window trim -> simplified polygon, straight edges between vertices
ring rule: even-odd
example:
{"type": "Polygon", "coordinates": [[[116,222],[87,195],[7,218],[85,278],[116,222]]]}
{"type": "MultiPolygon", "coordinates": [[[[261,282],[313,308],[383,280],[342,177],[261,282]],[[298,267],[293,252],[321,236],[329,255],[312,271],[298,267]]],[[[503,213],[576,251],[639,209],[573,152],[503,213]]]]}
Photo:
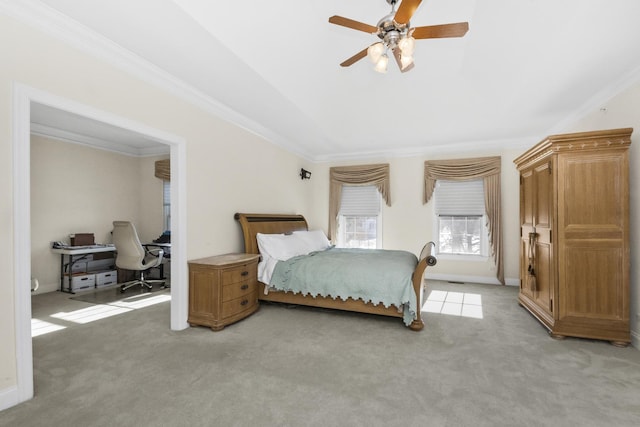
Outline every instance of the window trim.
{"type": "Polygon", "coordinates": [[[376,216],[364,215],[359,216],[357,215],[339,215],[338,220],[338,224],[336,238],[336,247],[345,248],[344,244],[345,236],[345,218],[350,217],[356,218],[363,217],[376,217],[376,249],[382,249],[382,210],[376,216]]]}
{"type": "Polygon", "coordinates": [[[434,250],[434,254],[437,255],[438,259],[445,260],[466,261],[481,262],[485,262],[490,259],[489,250],[489,237],[487,223],[487,218],[486,214],[482,216],[481,220],[484,237],[481,236],[481,253],[477,255],[471,254],[464,254],[444,253],[439,251],[439,236],[440,232],[439,227],[439,215],[434,213],[435,220],[433,223],[433,235],[436,236],[435,241],[436,244],[434,250]]]}
{"type": "MultiPolygon", "coordinates": [[[[437,183],[433,193],[434,203],[433,215],[435,220],[433,223],[433,231],[436,243],[435,252],[439,258],[460,261],[487,261],[490,257],[490,238],[488,226],[488,217],[485,211],[484,200],[484,180],[479,179],[475,180],[455,181],[441,180],[437,183]],[[440,252],[440,223],[441,217],[480,217],[481,224],[480,241],[480,254],[456,253],[440,252]],[[482,183],[481,197],[481,201],[476,201],[476,204],[481,204],[481,206],[470,205],[471,210],[477,209],[477,211],[471,212],[451,212],[444,210],[448,213],[439,213],[438,208],[438,189],[442,187],[443,181],[450,185],[464,185],[464,184],[478,181],[482,183]]],[[[468,186],[461,191],[469,191],[468,186]]],[[[462,209],[455,203],[456,209],[462,209]]],[[[450,209],[448,208],[444,204],[444,209],[450,209]]]]}
{"type": "MultiPolygon", "coordinates": [[[[382,201],[383,199],[380,193],[377,189],[375,185],[365,185],[367,187],[371,187],[375,188],[375,195],[378,205],[376,214],[343,214],[341,209],[338,213],[335,243],[337,247],[345,247],[345,233],[346,229],[345,218],[359,218],[376,217],[376,249],[381,249],[383,246],[382,223],[382,201]]],[[[365,186],[352,186],[347,184],[343,187],[365,187],[365,186]]],[[[344,192],[340,195],[343,196],[344,192]]]]}

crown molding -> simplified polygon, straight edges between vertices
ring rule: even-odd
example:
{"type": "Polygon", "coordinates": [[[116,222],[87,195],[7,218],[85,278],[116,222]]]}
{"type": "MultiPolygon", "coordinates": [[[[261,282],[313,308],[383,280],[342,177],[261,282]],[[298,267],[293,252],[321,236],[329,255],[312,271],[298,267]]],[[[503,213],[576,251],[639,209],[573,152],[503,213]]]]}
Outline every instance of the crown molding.
{"type": "Polygon", "coordinates": [[[513,139],[489,140],[481,140],[459,143],[444,143],[436,145],[424,147],[398,149],[348,153],[343,155],[338,155],[316,156],[314,163],[325,163],[343,161],[356,161],[386,158],[425,157],[429,156],[456,155],[472,152],[483,153],[481,152],[491,153],[502,152],[506,149],[513,150],[522,150],[530,148],[531,145],[537,143],[543,137],[535,136],[513,139]]]}
{"type": "Polygon", "coordinates": [[[163,144],[157,144],[149,147],[139,148],[113,141],[114,140],[107,140],[96,137],[84,135],[50,126],[31,122],[30,134],[50,138],[64,142],[77,144],[93,148],[125,155],[133,157],[145,157],[162,155],[166,155],[170,153],[170,146],[163,144]]]}
{"type": "Polygon", "coordinates": [[[163,90],[221,119],[237,126],[307,160],[311,160],[310,154],[300,151],[299,147],[280,134],[262,125],[201,92],[179,79],[87,27],[37,0],[24,0],[18,1],[0,0],[0,12],[29,25],[119,69],[163,90]]]}
{"type": "Polygon", "coordinates": [[[502,143],[501,149],[523,147],[548,135],[565,132],[571,125],[599,107],[614,96],[640,80],[640,66],[603,88],[567,117],[548,129],[544,134],[530,138],[521,138],[517,141],[488,141],[468,142],[457,144],[444,144],[423,148],[412,148],[328,155],[313,155],[302,150],[299,145],[272,129],[266,127],[216,100],[156,66],[43,3],[37,0],[0,0],[0,12],[27,24],[56,38],[137,78],[179,98],[219,118],[260,137],[281,148],[310,162],[317,163],[346,160],[361,160],[379,157],[403,157],[427,155],[444,150],[453,153],[469,150],[495,150],[502,143]],[[520,140],[528,142],[520,144],[520,140]]]}
{"type": "Polygon", "coordinates": [[[589,114],[599,109],[614,97],[640,81],[640,65],[622,76],[617,80],[607,85],[590,98],[571,114],[559,122],[547,131],[547,135],[557,134],[566,132],[574,124],[589,114]]]}
{"type": "MultiPolygon", "coordinates": [[[[258,123],[223,104],[133,53],[65,15],[37,0],[22,0],[18,2],[9,0],[0,0],[0,12],[12,17],[52,36],[145,82],[153,85],[217,117],[260,137],[281,148],[312,163],[323,163],[335,161],[358,160],[385,157],[400,157],[421,156],[444,150],[453,153],[473,149],[491,150],[506,142],[512,146],[513,141],[485,141],[456,144],[443,144],[431,147],[356,152],[332,155],[313,155],[300,149],[299,145],[289,140],[280,134],[258,123]]],[[[48,127],[39,127],[33,133],[75,143],[94,146],[98,148],[130,155],[155,155],[133,151],[124,147],[105,147],[105,142],[98,139],[92,140],[84,136],[48,127]]]]}

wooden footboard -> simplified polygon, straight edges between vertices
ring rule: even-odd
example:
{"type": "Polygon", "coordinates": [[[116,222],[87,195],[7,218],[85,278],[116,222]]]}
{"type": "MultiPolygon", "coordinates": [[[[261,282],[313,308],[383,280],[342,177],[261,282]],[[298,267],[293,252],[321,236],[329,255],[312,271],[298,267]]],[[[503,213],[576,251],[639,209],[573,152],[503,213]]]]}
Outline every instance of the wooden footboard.
{"type": "MultiPolygon", "coordinates": [[[[345,300],[319,296],[315,297],[281,291],[264,293],[265,284],[259,282],[259,300],[341,310],[403,318],[403,314],[396,306],[385,307],[381,304],[375,305],[365,302],[360,299],[355,300],[350,298],[345,300]]],[[[290,232],[308,229],[307,223],[303,215],[255,214],[235,213],[235,218],[240,224],[242,228],[246,253],[259,253],[256,237],[257,233],[273,234],[290,232]]],[[[423,275],[427,266],[435,265],[436,259],[431,254],[434,246],[433,242],[429,242],[423,249],[412,278],[417,302],[416,318],[408,328],[417,331],[422,330],[424,326],[421,316],[420,310],[423,300],[423,275]]]]}
{"type": "Polygon", "coordinates": [[[416,318],[409,327],[411,329],[417,331],[422,330],[424,326],[424,323],[421,318],[421,308],[423,304],[423,296],[424,292],[423,279],[424,273],[427,267],[436,265],[437,260],[433,254],[432,254],[435,247],[435,242],[428,242],[423,248],[419,257],[419,261],[413,274],[412,278],[414,290],[416,294],[416,299],[418,303],[416,313],[416,318]]]}

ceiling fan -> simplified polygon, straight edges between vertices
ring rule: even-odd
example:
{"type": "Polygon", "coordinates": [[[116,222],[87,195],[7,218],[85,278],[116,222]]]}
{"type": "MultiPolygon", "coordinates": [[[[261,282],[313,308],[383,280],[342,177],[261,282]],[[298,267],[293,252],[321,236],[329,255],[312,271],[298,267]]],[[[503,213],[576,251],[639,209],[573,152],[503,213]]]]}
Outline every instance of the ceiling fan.
{"type": "Polygon", "coordinates": [[[391,13],[385,16],[374,26],[350,19],[335,15],[329,18],[330,23],[377,35],[381,40],[364,49],[341,63],[341,67],[348,67],[366,56],[375,64],[374,70],[381,72],[386,72],[388,61],[387,51],[391,51],[402,73],[413,69],[413,52],[416,39],[463,37],[468,30],[468,22],[463,22],[447,24],[417,27],[411,27],[409,22],[422,0],[402,0],[396,12],[395,7],[399,0],[386,0],[392,7],[391,13]]]}

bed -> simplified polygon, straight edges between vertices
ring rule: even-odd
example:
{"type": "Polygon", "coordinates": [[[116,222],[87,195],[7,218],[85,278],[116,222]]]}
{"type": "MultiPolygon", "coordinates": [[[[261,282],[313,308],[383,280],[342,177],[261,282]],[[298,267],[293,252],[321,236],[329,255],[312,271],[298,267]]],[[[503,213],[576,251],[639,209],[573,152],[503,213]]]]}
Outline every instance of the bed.
{"type": "MultiPolygon", "coordinates": [[[[422,305],[423,298],[423,275],[426,267],[435,265],[437,261],[432,252],[434,245],[432,241],[424,246],[419,257],[404,251],[377,251],[381,252],[393,252],[404,259],[404,270],[399,274],[408,275],[408,283],[402,283],[403,290],[399,292],[409,296],[405,304],[390,304],[380,303],[379,298],[374,295],[364,297],[327,295],[323,296],[313,292],[278,290],[259,280],[258,285],[259,300],[280,303],[334,309],[395,317],[401,318],[409,329],[416,331],[422,330],[424,326],[419,309],[422,305]],[[412,257],[414,262],[407,261],[407,256],[412,257]]],[[[258,214],[236,213],[235,218],[241,226],[246,253],[261,254],[263,264],[265,255],[261,253],[258,239],[267,237],[280,238],[289,235],[304,234],[309,231],[307,221],[302,215],[280,214],[258,214]]],[[[305,256],[293,258],[292,263],[303,263],[305,256]]],[[[325,253],[336,252],[333,247],[332,250],[319,251],[325,253]]],[[[369,267],[380,262],[373,261],[368,263],[369,267]]],[[[283,266],[284,262],[278,262],[276,269],[283,266]]],[[[372,288],[382,286],[376,283],[372,288]]],[[[335,269],[345,271],[349,269],[335,269]]],[[[318,278],[319,283],[323,278],[318,278]]],[[[373,279],[370,283],[377,281],[373,279]]]]}

